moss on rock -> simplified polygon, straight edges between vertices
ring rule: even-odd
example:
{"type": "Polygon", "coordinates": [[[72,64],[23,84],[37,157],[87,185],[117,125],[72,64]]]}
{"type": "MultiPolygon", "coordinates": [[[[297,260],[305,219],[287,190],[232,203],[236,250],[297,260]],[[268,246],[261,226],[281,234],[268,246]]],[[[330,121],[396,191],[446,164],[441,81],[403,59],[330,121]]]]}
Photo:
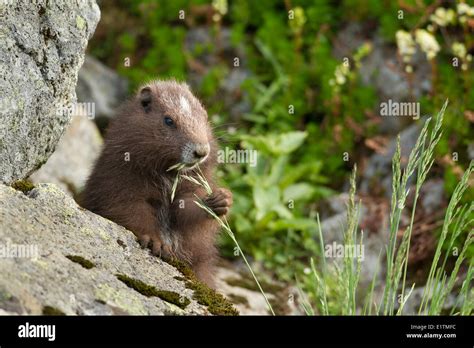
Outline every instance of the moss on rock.
{"type": "MultiPolygon", "coordinates": [[[[260,291],[257,285],[253,279],[249,277],[242,275],[242,277],[231,277],[224,279],[227,284],[234,287],[239,287],[258,292],[260,291]]],[[[273,284],[268,282],[263,279],[259,279],[260,283],[263,289],[267,292],[272,294],[276,294],[280,292],[285,290],[285,287],[279,284],[273,284]]]]}
{"type": "Polygon", "coordinates": [[[67,315],[56,307],[48,306],[44,306],[42,310],[42,314],[46,316],[62,316],[67,315]]]}
{"type": "Polygon", "coordinates": [[[152,286],[145,283],[140,280],[132,278],[122,274],[117,274],[116,277],[125,284],[129,287],[135,290],[141,294],[147,297],[157,297],[167,302],[175,305],[182,309],[186,308],[190,303],[189,299],[175,292],[171,291],[163,290],[159,290],[152,286]]]}
{"type": "Polygon", "coordinates": [[[91,268],[95,267],[95,264],[92,262],[80,256],[76,255],[66,255],[66,259],[67,258],[73,262],[80,264],[83,267],[87,269],[91,269],[91,268]]]}
{"type": "Polygon", "coordinates": [[[247,298],[243,296],[231,293],[226,296],[230,299],[229,300],[236,304],[242,304],[246,306],[249,306],[249,303],[247,298]]]}
{"type": "Polygon", "coordinates": [[[215,315],[230,316],[240,315],[231,302],[226,299],[225,297],[198,280],[190,267],[182,261],[175,259],[171,260],[167,260],[165,261],[179,270],[183,274],[186,279],[186,287],[194,291],[193,298],[200,304],[204,305],[208,308],[209,312],[215,315]]]}
{"type": "Polygon", "coordinates": [[[16,190],[23,192],[25,194],[26,194],[36,187],[34,186],[35,185],[31,182],[27,180],[17,180],[11,184],[11,187],[15,189],[16,190]]]}

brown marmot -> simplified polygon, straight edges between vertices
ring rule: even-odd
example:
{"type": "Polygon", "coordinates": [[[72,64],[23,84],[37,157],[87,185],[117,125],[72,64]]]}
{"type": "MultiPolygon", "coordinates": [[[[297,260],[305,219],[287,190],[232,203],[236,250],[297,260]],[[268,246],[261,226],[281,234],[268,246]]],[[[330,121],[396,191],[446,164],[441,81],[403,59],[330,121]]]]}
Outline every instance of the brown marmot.
{"type": "Polygon", "coordinates": [[[208,121],[208,114],[199,101],[195,98],[186,84],[173,81],[154,81],[140,88],[138,93],[122,106],[106,132],[103,149],[86,184],[81,201],[84,207],[133,231],[142,247],[149,247],[154,255],[176,257],[189,263],[200,280],[212,286],[215,261],[217,257],[215,241],[220,224],[194,202],[196,195],[220,217],[228,213],[232,203],[232,195],[229,190],[216,187],[213,176],[217,155],[217,144],[208,121]],[[202,187],[186,180],[181,180],[176,191],[175,197],[171,203],[172,187],[177,174],[175,170],[166,171],[178,163],[184,164],[186,175],[196,177],[197,164],[214,191],[210,196],[202,187]]]}

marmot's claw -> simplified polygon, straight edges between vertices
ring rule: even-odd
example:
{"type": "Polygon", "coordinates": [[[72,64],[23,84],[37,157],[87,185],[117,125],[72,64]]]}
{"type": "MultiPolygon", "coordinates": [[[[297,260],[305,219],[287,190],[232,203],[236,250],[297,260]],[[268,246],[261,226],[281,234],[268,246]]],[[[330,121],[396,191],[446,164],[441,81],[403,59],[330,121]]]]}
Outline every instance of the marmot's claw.
{"type": "Polygon", "coordinates": [[[137,237],[138,241],[138,242],[143,249],[147,248],[151,240],[150,236],[148,235],[142,235],[137,237]]]}
{"type": "Polygon", "coordinates": [[[232,194],[229,190],[222,188],[218,188],[220,189],[215,190],[211,196],[206,199],[205,203],[216,215],[220,216],[224,216],[229,212],[232,205],[232,194]]]}
{"type": "Polygon", "coordinates": [[[138,237],[138,242],[142,248],[149,248],[154,256],[169,258],[172,253],[171,247],[163,242],[159,236],[150,236],[149,234],[145,234],[138,237]]]}

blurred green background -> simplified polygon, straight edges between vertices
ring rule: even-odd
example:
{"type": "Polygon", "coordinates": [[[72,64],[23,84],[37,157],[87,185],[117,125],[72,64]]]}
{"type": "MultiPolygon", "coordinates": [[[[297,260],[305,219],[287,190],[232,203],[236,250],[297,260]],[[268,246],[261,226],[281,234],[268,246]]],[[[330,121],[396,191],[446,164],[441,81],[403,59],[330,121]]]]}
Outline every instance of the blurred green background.
{"type": "MultiPolygon", "coordinates": [[[[238,164],[220,165],[219,179],[234,192],[234,204],[230,223],[244,251],[280,280],[289,281],[308,267],[308,258],[317,254],[316,212],[324,210],[328,198],[347,190],[347,180],[354,163],[363,174],[366,162],[401,131],[417,121],[408,118],[386,121],[379,116],[381,101],[389,99],[420,102],[422,115],[433,115],[448,98],[449,106],[444,125],[444,136],[437,148],[435,168],[430,175],[443,180],[445,197],[449,197],[462,172],[469,162],[473,139],[474,99],[472,64],[474,15],[454,1],[315,0],[203,1],[116,0],[99,2],[103,16],[89,47],[89,53],[130,81],[130,94],[143,82],[153,78],[174,78],[188,81],[196,94],[205,104],[222,147],[259,150],[258,165],[238,164]],[[416,42],[416,32],[429,35],[419,40],[416,55],[402,49],[402,33],[410,33],[416,42]],[[381,75],[381,65],[391,80],[381,75]]],[[[375,184],[379,177],[365,178],[371,185],[366,194],[373,198],[386,197],[386,193],[375,184]]],[[[234,245],[225,237],[221,240],[223,256],[232,257],[234,245]]],[[[472,200],[474,196],[471,191],[466,200],[472,200]]]]}

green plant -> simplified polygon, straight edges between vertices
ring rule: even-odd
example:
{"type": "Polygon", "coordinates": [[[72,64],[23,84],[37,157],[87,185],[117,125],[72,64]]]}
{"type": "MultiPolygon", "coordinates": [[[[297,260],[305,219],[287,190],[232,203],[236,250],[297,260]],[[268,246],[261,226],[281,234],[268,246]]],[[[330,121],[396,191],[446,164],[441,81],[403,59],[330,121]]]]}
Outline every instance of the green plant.
{"type": "MultiPolygon", "coordinates": [[[[376,279],[374,275],[361,314],[371,314],[374,306],[374,313],[387,315],[402,314],[403,308],[415,285],[406,294],[406,279],[408,260],[408,254],[415,210],[420,190],[432,165],[435,146],[440,141],[443,116],[447,105],[447,101],[436,117],[434,127],[429,131],[430,119],[426,122],[410,155],[406,168],[402,172],[399,142],[393,161],[393,182],[392,205],[390,224],[390,235],[387,247],[387,268],[382,300],[379,304],[374,303],[373,296],[376,279]],[[414,206],[409,225],[403,234],[402,239],[398,246],[396,236],[400,223],[400,218],[408,195],[407,184],[409,178],[416,173],[414,206]]],[[[472,161],[455,189],[447,209],[441,234],[425,287],[418,314],[440,315],[447,297],[453,290],[461,265],[466,262],[466,253],[474,240],[473,224],[474,203],[459,204],[469,185],[469,179],[474,171],[474,161],[472,161]],[[455,240],[465,231],[469,231],[460,254],[456,254],[455,265],[448,277],[446,268],[455,240]],[[447,239],[448,247],[441,264],[440,260],[447,239]]],[[[313,259],[311,262],[312,276],[315,283],[314,292],[310,297],[316,299],[314,307],[318,308],[318,312],[324,314],[356,314],[357,306],[355,301],[361,262],[345,257],[341,270],[336,264],[336,273],[329,273],[324,257],[320,271],[316,268],[313,259]],[[341,304],[335,309],[328,306],[329,290],[327,284],[328,279],[335,279],[340,285],[335,293],[336,301],[341,304]]],[[[348,224],[344,234],[344,246],[356,244],[358,217],[358,211],[354,201],[355,193],[355,169],[351,181],[351,189],[348,210],[348,224]]],[[[474,308],[474,301],[470,292],[474,265],[471,259],[468,265],[467,274],[458,295],[465,301],[452,308],[452,315],[457,310],[464,315],[470,315],[474,308]]],[[[313,306],[306,300],[302,303],[307,314],[314,314],[313,306]]],[[[321,251],[324,244],[318,218],[321,251]]],[[[363,245],[361,236],[359,245],[363,245]]]]}
{"type": "MultiPolygon", "coordinates": [[[[256,151],[258,160],[255,166],[246,164],[242,173],[242,166],[233,167],[226,165],[226,177],[230,178],[230,187],[234,195],[233,213],[231,223],[244,249],[250,253],[268,269],[273,271],[282,279],[288,280],[292,278],[296,264],[291,261],[297,259],[305,260],[317,250],[314,238],[316,234],[316,225],[313,219],[308,217],[311,210],[307,208],[307,204],[316,199],[327,196],[332,192],[320,185],[326,180],[319,174],[322,168],[322,162],[298,163],[295,153],[303,144],[307,136],[306,132],[290,132],[281,134],[270,134],[263,136],[241,136],[242,149],[248,151],[256,151]]],[[[230,245],[226,244],[228,250],[232,250],[230,245]]]]}
{"type": "MultiPolygon", "coordinates": [[[[295,272],[300,274],[312,257],[319,254],[316,207],[320,200],[339,189],[354,163],[368,155],[364,141],[375,135],[377,97],[375,87],[364,85],[359,67],[365,56],[378,47],[373,38],[381,38],[385,41],[384,49],[395,48],[398,43],[397,32],[409,33],[415,39],[417,30],[425,30],[437,43],[439,50],[428,62],[430,70],[422,83],[431,89],[415,99],[421,103],[422,114],[433,113],[447,96],[452,109],[443,126],[444,137],[437,139],[433,175],[444,179],[446,196],[452,196],[464,171],[469,165],[468,148],[474,136],[472,122],[474,111],[474,76],[471,72],[474,43],[471,26],[472,16],[462,9],[462,2],[353,0],[332,1],[326,0],[258,1],[242,0],[229,2],[227,11],[222,10],[226,1],[212,4],[205,0],[144,1],[118,0],[101,3],[102,19],[90,46],[91,52],[130,80],[131,91],[148,79],[171,77],[196,81],[192,89],[203,101],[216,128],[224,133],[230,121],[236,133],[225,134],[221,146],[232,146],[236,150],[256,150],[259,155],[256,167],[245,164],[227,164],[219,169],[220,178],[234,192],[234,205],[229,223],[244,250],[280,280],[291,281],[295,272]],[[249,77],[241,84],[239,92],[251,109],[236,116],[228,112],[220,93],[233,69],[248,69],[249,77]],[[335,58],[334,52],[342,31],[348,29],[350,23],[362,31],[356,36],[365,42],[344,57],[335,58]],[[230,44],[242,62],[239,68],[232,66],[228,50],[222,50],[222,35],[225,30],[230,30],[230,44]],[[196,30],[205,30],[211,40],[194,45],[188,52],[185,42],[187,35],[196,30]],[[204,56],[212,57],[212,64],[197,72],[194,63],[204,56]],[[219,20],[208,17],[208,11],[218,6],[219,20]],[[443,13],[455,13],[455,19],[443,23],[443,13]],[[178,18],[179,10],[186,12],[186,21],[178,18]],[[350,154],[350,161],[342,160],[344,154],[350,154]],[[124,58],[130,58],[130,66],[124,65],[124,58]],[[453,58],[460,60],[454,67],[453,58]]],[[[392,234],[390,257],[392,263],[386,301],[398,294],[392,288],[398,283],[406,285],[406,266],[400,253],[397,260],[394,236],[392,234]]],[[[351,307],[343,307],[337,299],[342,282],[321,276],[328,294],[325,312],[349,312],[351,307]]],[[[457,237],[443,244],[442,253],[456,247],[461,250],[468,233],[455,234],[450,226],[447,235],[457,237]]],[[[224,236],[221,243],[222,254],[233,259],[234,243],[224,236]]],[[[474,201],[474,190],[465,190],[460,205],[474,201]]],[[[417,75],[407,69],[402,76],[410,86],[417,75]]],[[[413,220],[412,215],[405,239],[405,255],[408,249],[413,220]]],[[[474,256],[472,244],[465,253],[467,259],[474,256]]],[[[371,300],[366,307],[368,313],[375,313],[371,300]]],[[[394,205],[393,224],[395,229],[398,211],[394,205]]],[[[397,198],[403,199],[402,181],[397,198]]],[[[399,64],[405,64],[401,50],[399,64]]],[[[428,163],[426,155],[418,163],[428,163]]],[[[371,291],[375,291],[375,279],[371,291]]],[[[305,281],[303,286],[312,287],[305,281]]]]}

